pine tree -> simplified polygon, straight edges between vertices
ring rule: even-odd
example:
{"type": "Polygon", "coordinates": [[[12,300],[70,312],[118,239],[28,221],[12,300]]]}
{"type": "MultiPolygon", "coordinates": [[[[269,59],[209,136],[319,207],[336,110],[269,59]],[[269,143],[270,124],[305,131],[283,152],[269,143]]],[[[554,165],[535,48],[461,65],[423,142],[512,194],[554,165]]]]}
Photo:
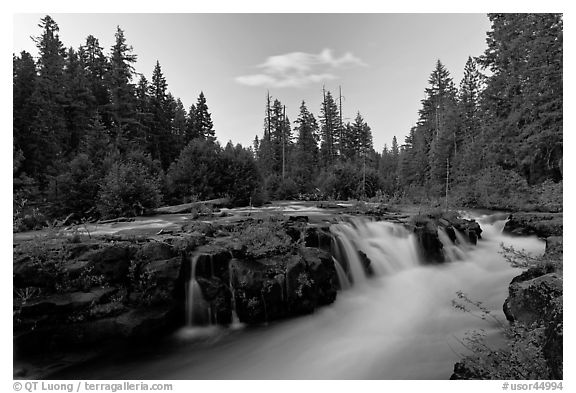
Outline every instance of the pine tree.
{"type": "Polygon", "coordinates": [[[458,103],[462,117],[463,137],[467,142],[473,141],[478,135],[480,131],[478,111],[481,88],[483,78],[478,70],[476,61],[469,56],[464,69],[464,75],[459,87],[458,98],[458,103]]]}
{"type": "Polygon", "coordinates": [[[75,156],[78,152],[80,142],[94,115],[97,109],[96,100],[92,93],[82,56],[70,48],[67,56],[64,73],[64,77],[66,101],[64,109],[68,132],[68,140],[64,142],[64,153],[68,155],[75,156]]]}
{"type": "Polygon", "coordinates": [[[183,104],[179,97],[173,103],[173,107],[171,111],[173,114],[172,127],[172,131],[174,135],[175,145],[172,150],[176,153],[176,157],[186,144],[187,120],[187,114],[183,104]]]}
{"type": "Polygon", "coordinates": [[[334,163],[339,154],[339,137],[341,132],[340,127],[340,118],[338,108],[330,92],[328,91],[323,93],[324,95],[321,110],[320,120],[321,130],[321,143],[320,152],[321,150],[322,163],[326,166],[334,163]]]}
{"type": "Polygon", "coordinates": [[[20,57],[14,56],[13,59],[13,148],[15,152],[21,155],[15,176],[23,172],[27,173],[31,173],[34,163],[26,157],[33,157],[33,150],[35,143],[33,136],[32,124],[36,109],[33,102],[33,95],[36,88],[36,66],[32,57],[28,52],[22,51],[20,57]]]}
{"type": "Polygon", "coordinates": [[[136,87],[135,94],[135,105],[136,130],[132,139],[141,148],[151,153],[150,149],[151,141],[151,131],[154,125],[153,117],[154,117],[151,99],[150,86],[145,76],[141,75],[136,87]]]}
{"type": "Polygon", "coordinates": [[[98,39],[91,35],[86,38],[86,43],[80,49],[79,54],[87,73],[87,77],[91,92],[96,101],[96,109],[101,113],[106,113],[105,109],[109,102],[109,98],[108,89],[106,83],[106,75],[108,68],[108,61],[103,52],[103,49],[100,45],[98,39]]]}
{"type": "Polygon", "coordinates": [[[136,117],[134,86],[131,82],[134,74],[134,69],[132,64],[136,62],[136,55],[132,54],[132,47],[127,45],[123,30],[117,27],[115,38],[115,44],[113,45],[109,61],[109,70],[106,74],[110,100],[107,110],[107,114],[111,120],[111,129],[115,145],[126,150],[126,139],[132,139],[138,128],[136,117]]]}
{"type": "Polygon", "coordinates": [[[210,113],[207,106],[206,99],[202,90],[199,96],[195,107],[193,112],[194,116],[193,128],[194,130],[193,134],[204,139],[214,141],[215,139],[215,132],[213,128],[213,124],[210,113]]]}
{"type": "Polygon", "coordinates": [[[173,147],[173,136],[171,130],[171,123],[172,117],[170,111],[170,104],[168,98],[167,83],[158,60],[154,69],[150,86],[150,100],[152,115],[152,125],[148,149],[150,151],[152,158],[160,160],[164,169],[167,169],[171,162],[172,155],[171,150],[173,147]]]}
{"type": "Polygon", "coordinates": [[[489,153],[488,160],[506,169],[515,170],[525,176],[530,183],[538,183],[548,178],[557,181],[562,178],[563,80],[563,23],[561,14],[488,14],[493,27],[487,38],[488,47],[479,60],[480,64],[491,71],[492,75],[487,82],[481,105],[486,136],[486,148],[489,153]]]}
{"type": "Polygon", "coordinates": [[[310,113],[304,101],[302,101],[298,118],[295,122],[298,125],[294,128],[298,136],[296,147],[295,156],[296,164],[294,170],[294,176],[300,192],[309,192],[313,190],[312,182],[317,172],[318,164],[318,137],[319,128],[316,120],[312,113],[310,113]]]}
{"type": "Polygon", "coordinates": [[[54,175],[57,171],[56,167],[62,163],[65,143],[68,139],[66,124],[64,113],[65,96],[64,67],[66,56],[65,50],[59,38],[59,27],[51,17],[45,16],[39,26],[43,30],[42,35],[34,39],[40,52],[37,67],[38,73],[36,87],[32,96],[32,104],[36,109],[32,119],[29,151],[23,153],[30,161],[29,169],[31,175],[43,182],[47,181],[46,176],[51,171],[54,175]]]}

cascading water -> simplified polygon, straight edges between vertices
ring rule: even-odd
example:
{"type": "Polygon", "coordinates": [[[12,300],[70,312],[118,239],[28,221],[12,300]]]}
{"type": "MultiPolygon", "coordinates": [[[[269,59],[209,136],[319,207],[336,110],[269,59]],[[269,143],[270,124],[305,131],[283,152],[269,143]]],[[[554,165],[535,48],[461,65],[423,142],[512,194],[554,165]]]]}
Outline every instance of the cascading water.
{"type": "Polygon", "coordinates": [[[200,256],[196,255],[190,259],[190,277],[185,286],[185,314],[186,326],[190,327],[199,325],[212,324],[212,313],[209,306],[204,298],[199,284],[196,277],[197,264],[200,256]]]}
{"type": "MultiPolygon", "coordinates": [[[[411,233],[402,226],[386,222],[372,222],[353,219],[351,223],[336,224],[331,227],[331,231],[343,251],[339,251],[334,257],[337,262],[336,271],[348,269],[352,278],[352,283],[356,286],[366,280],[367,269],[378,276],[394,273],[419,264],[415,235],[411,233]],[[362,262],[359,252],[363,252],[371,262],[369,269],[362,262]]],[[[348,283],[341,283],[341,287],[346,287],[348,283]]]]}
{"type": "MultiPolygon", "coordinates": [[[[502,307],[511,279],[522,271],[511,267],[500,253],[501,243],[534,254],[542,254],[545,244],[534,237],[510,237],[501,232],[504,220],[482,221],[482,238],[475,247],[458,244],[453,250],[458,260],[438,265],[426,265],[419,262],[415,236],[400,225],[383,222],[356,221],[331,226],[334,237],[334,258],[342,262],[342,288],[346,287],[348,272],[352,274],[353,288],[339,292],[336,302],[304,317],[287,320],[255,329],[226,330],[203,341],[197,339],[186,341],[176,336],[170,345],[164,343],[153,356],[139,357],[134,364],[124,367],[115,363],[113,367],[102,364],[96,379],[164,379],[448,379],[455,364],[466,351],[460,343],[466,331],[483,328],[493,340],[499,338],[500,328],[454,308],[452,304],[457,291],[464,291],[472,300],[480,301],[497,317],[504,321],[502,307]],[[357,250],[361,250],[370,259],[374,277],[366,278],[366,271],[357,250]]],[[[193,284],[190,304],[197,304],[193,284]]],[[[445,250],[452,246],[444,243],[445,250]]]]}

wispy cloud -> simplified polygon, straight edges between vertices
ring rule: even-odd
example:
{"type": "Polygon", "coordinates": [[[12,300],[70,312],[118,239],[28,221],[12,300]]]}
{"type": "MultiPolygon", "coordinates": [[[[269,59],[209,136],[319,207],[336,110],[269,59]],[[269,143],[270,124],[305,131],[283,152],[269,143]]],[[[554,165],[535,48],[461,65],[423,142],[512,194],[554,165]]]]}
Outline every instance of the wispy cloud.
{"type": "Polygon", "coordinates": [[[339,78],[335,73],[339,69],[351,67],[366,66],[363,61],[349,52],[346,53],[340,57],[335,57],[331,49],[324,49],[318,54],[313,54],[302,52],[295,52],[268,57],[265,62],[257,66],[262,72],[250,75],[239,76],[235,78],[238,83],[244,84],[250,86],[261,86],[281,88],[290,87],[304,87],[310,84],[339,78]]]}

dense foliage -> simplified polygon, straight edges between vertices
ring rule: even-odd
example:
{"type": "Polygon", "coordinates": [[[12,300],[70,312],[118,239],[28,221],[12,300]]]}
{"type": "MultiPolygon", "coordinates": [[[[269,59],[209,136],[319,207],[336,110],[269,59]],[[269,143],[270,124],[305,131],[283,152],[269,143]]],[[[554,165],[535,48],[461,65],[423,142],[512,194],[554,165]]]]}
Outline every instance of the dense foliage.
{"type": "Polygon", "coordinates": [[[533,208],[558,210],[562,206],[563,105],[563,24],[561,14],[489,14],[493,29],[488,32],[486,53],[466,61],[463,79],[457,87],[447,69],[438,59],[430,76],[417,122],[400,146],[396,138],[379,153],[373,147],[372,129],[359,111],[352,122],[343,122],[341,92],[337,96],[324,89],[317,116],[301,101],[299,115],[293,123],[286,116],[286,105],[267,94],[262,137],[255,137],[253,149],[230,143],[224,148],[218,143],[205,93],[201,91],[196,102],[186,111],[184,104],[170,93],[160,63],[156,63],[149,82],[142,74],[137,82],[134,67],[137,58],[120,27],[107,56],[96,38],[90,35],[79,49],[65,48],[59,38],[57,23],[48,15],[40,21],[41,34],[34,38],[39,51],[37,59],[25,51],[13,56],[13,155],[14,219],[20,229],[26,229],[25,221],[38,225],[36,217],[63,218],[74,212],[79,218],[118,215],[134,215],[163,203],[181,203],[196,199],[228,197],[234,205],[261,203],[267,199],[370,198],[377,196],[379,200],[424,203],[448,201],[451,205],[510,209],[533,208]]]}

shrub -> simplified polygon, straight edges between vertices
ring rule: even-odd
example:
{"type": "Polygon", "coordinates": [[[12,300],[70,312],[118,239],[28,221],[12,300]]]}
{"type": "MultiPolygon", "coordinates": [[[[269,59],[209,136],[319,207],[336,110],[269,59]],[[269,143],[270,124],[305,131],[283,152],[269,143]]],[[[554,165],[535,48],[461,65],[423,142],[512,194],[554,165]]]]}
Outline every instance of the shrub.
{"type": "Polygon", "coordinates": [[[474,176],[469,175],[463,178],[459,179],[457,184],[452,189],[452,198],[458,205],[467,206],[480,207],[494,209],[517,210],[523,209],[529,202],[530,188],[525,179],[513,170],[507,170],[497,166],[493,166],[483,169],[474,176]]]}
{"type": "Polygon", "coordinates": [[[103,181],[98,196],[97,207],[102,216],[106,218],[110,218],[122,216],[135,216],[143,214],[146,210],[157,207],[160,204],[162,197],[160,190],[160,180],[152,174],[149,168],[139,162],[131,161],[125,162],[115,162],[103,181]]]}
{"type": "Polygon", "coordinates": [[[250,223],[238,232],[237,237],[240,241],[242,245],[246,246],[246,252],[247,256],[255,258],[263,257],[287,252],[291,250],[293,246],[292,240],[285,230],[283,224],[285,219],[272,216],[259,221],[255,223],[250,223]]]}
{"type": "Polygon", "coordinates": [[[458,310],[469,313],[486,321],[491,320],[496,323],[507,340],[506,346],[502,348],[492,348],[486,342],[486,334],[483,329],[468,331],[460,343],[469,351],[469,355],[463,355],[460,363],[470,376],[476,379],[550,379],[550,371],[543,353],[543,349],[545,342],[545,330],[543,326],[539,325],[528,326],[518,323],[506,326],[497,318],[480,302],[471,301],[463,292],[457,292],[457,300],[453,300],[453,306],[458,310]]]}

